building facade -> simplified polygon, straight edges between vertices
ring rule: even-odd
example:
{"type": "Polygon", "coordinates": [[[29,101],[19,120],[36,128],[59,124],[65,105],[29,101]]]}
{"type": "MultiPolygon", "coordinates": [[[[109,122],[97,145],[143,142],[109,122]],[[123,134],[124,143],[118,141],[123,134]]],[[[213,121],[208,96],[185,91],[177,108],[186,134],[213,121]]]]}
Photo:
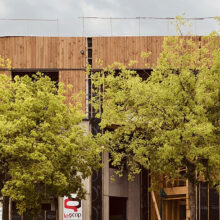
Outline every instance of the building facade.
{"type": "MultiPolygon", "coordinates": [[[[82,107],[86,115],[84,123],[88,130],[95,135],[99,132],[98,122],[93,116],[89,102],[91,95],[91,81],[85,73],[86,67],[89,63],[93,71],[100,69],[116,61],[126,65],[132,60],[139,61],[132,68],[141,73],[149,72],[155,63],[161,51],[164,37],[91,37],[87,38],[83,37],[0,37],[0,55],[4,58],[9,58],[12,63],[12,70],[0,69],[0,72],[4,73],[11,77],[17,75],[32,74],[40,71],[50,76],[53,80],[73,85],[73,92],[76,93],[83,91],[85,95],[82,100],[82,107]],[[147,58],[141,58],[141,51],[151,51],[151,56],[147,58]],[[97,60],[102,60],[102,66],[97,60]],[[148,63],[148,68],[144,65],[148,63]]],[[[148,170],[143,170],[141,174],[135,178],[133,182],[128,183],[125,170],[125,175],[121,178],[116,177],[114,182],[110,181],[115,169],[108,165],[109,156],[106,152],[102,156],[104,167],[98,171],[94,171],[93,176],[84,181],[87,191],[86,200],[82,201],[82,220],[158,220],[157,208],[163,220],[189,220],[190,213],[189,213],[187,181],[177,180],[174,187],[170,188],[170,186],[165,184],[161,187],[161,191],[153,193],[148,190],[150,186],[150,176],[148,170]]],[[[208,183],[200,183],[197,187],[196,195],[197,201],[197,220],[220,220],[219,208],[220,204],[220,198],[215,189],[209,188],[208,183]]],[[[49,201],[43,204],[44,211],[42,215],[39,219],[55,219],[64,220],[63,216],[64,202],[62,197],[55,201],[49,201]]],[[[12,220],[17,219],[25,219],[25,216],[18,216],[14,210],[13,204],[10,205],[10,217],[12,220]]],[[[68,103],[73,94],[69,92],[65,95],[68,103]]],[[[199,37],[192,37],[196,42],[202,39],[199,37]]]]}

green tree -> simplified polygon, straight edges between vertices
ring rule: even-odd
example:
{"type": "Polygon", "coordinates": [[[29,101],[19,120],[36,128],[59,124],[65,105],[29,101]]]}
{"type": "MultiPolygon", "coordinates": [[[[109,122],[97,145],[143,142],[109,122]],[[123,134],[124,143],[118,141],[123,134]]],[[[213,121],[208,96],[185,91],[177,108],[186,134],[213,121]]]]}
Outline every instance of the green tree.
{"type": "Polygon", "coordinates": [[[209,37],[198,41],[192,37],[168,37],[164,39],[163,48],[157,63],[149,77],[145,80],[135,72],[118,63],[107,67],[102,71],[92,74],[92,78],[96,95],[92,100],[92,104],[97,111],[97,115],[101,120],[100,126],[105,131],[101,136],[101,141],[112,155],[113,165],[119,168],[117,172],[121,176],[125,165],[129,172],[128,178],[132,179],[134,175],[140,173],[142,167],[151,170],[153,184],[158,182],[158,176],[164,177],[167,181],[171,181],[180,176],[180,169],[187,168],[183,177],[189,181],[189,192],[191,220],[195,220],[195,185],[202,180],[207,181],[215,186],[219,186],[220,154],[220,55],[219,43],[214,33],[209,37]]]}
{"type": "Polygon", "coordinates": [[[99,157],[100,151],[91,135],[86,135],[86,131],[83,127],[81,123],[84,116],[80,105],[68,105],[64,104],[65,99],[63,85],[58,86],[47,77],[38,73],[34,78],[34,80],[27,76],[23,77],[16,76],[13,81],[4,75],[0,75],[0,158],[1,184],[2,194],[9,197],[15,202],[19,213],[27,212],[31,219],[39,214],[41,209],[41,202],[45,201],[72,193],[77,193],[79,198],[84,198],[85,191],[82,180],[91,175],[92,169],[99,168],[99,157]]]}

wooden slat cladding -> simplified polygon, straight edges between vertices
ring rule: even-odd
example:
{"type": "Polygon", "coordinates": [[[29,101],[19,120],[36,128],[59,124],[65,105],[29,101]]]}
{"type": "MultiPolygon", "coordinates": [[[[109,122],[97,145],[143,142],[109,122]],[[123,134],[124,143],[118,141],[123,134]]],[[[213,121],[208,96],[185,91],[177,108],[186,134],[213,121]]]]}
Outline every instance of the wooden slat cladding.
{"type": "Polygon", "coordinates": [[[0,74],[4,74],[9,77],[11,77],[11,71],[9,70],[3,70],[5,71],[0,71],[0,74]]]}
{"type": "Polygon", "coordinates": [[[53,69],[62,68],[85,68],[85,55],[80,53],[81,49],[85,51],[85,37],[0,37],[0,53],[3,58],[9,58],[12,62],[12,67],[15,68],[55,68],[53,69]]]}
{"type": "MultiPolygon", "coordinates": [[[[96,37],[92,38],[93,42],[93,68],[99,68],[104,67],[115,62],[119,62],[128,65],[131,60],[135,60],[139,63],[134,64],[131,68],[152,68],[156,64],[160,54],[162,50],[162,46],[164,38],[163,36],[148,36],[144,37],[96,37]],[[141,55],[142,52],[151,52],[151,55],[147,58],[142,58],[141,55]],[[95,61],[99,59],[103,61],[102,67],[95,61]]],[[[200,36],[184,36],[183,39],[187,40],[191,39],[196,42],[199,42],[200,36]]],[[[189,48],[189,50],[191,49],[193,48],[189,48]]]]}
{"type": "Polygon", "coordinates": [[[82,108],[85,113],[86,105],[86,98],[85,94],[86,90],[86,76],[85,71],[60,71],[59,74],[59,81],[64,83],[66,87],[66,95],[65,93],[66,98],[66,102],[74,104],[74,101],[70,98],[73,96],[77,94],[81,93],[80,100],[82,104],[82,108]],[[68,85],[72,85],[73,86],[72,90],[68,89],[67,87],[68,85]]]}
{"type": "Polygon", "coordinates": [[[104,67],[114,62],[118,62],[122,63],[126,65],[133,59],[139,62],[131,67],[134,68],[146,68],[145,64],[148,63],[151,68],[155,63],[156,65],[157,60],[162,49],[162,45],[164,37],[158,36],[151,37],[96,37],[92,38],[93,40],[93,68],[101,68],[96,61],[98,59],[102,59],[104,67]],[[148,58],[141,58],[141,52],[153,52],[148,58]]]}

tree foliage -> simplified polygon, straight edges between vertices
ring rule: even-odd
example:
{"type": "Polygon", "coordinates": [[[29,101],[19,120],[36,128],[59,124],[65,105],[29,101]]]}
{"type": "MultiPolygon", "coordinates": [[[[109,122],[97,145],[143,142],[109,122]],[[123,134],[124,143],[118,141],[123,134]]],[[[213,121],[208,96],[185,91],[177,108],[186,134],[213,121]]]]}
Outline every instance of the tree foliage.
{"type": "Polygon", "coordinates": [[[0,75],[0,157],[1,161],[0,168],[1,174],[2,192],[4,196],[9,196],[14,201],[20,214],[26,211],[35,217],[40,212],[41,202],[46,201],[59,196],[70,195],[70,193],[77,193],[79,198],[83,198],[85,192],[82,180],[91,175],[92,169],[99,167],[99,149],[90,135],[85,135],[86,132],[81,123],[84,116],[80,105],[63,104],[65,99],[63,85],[59,84],[59,87],[47,77],[39,73],[34,78],[34,80],[27,76],[23,77],[16,76],[13,81],[3,75],[0,75]]]}
{"type": "Polygon", "coordinates": [[[150,76],[145,81],[136,71],[130,70],[121,64],[117,63],[107,67],[102,71],[92,74],[92,78],[94,86],[94,93],[98,94],[92,100],[92,104],[97,111],[97,115],[101,120],[100,126],[105,131],[101,138],[104,144],[111,154],[113,159],[113,165],[120,168],[117,173],[122,174],[123,166],[126,166],[129,172],[129,178],[140,172],[142,167],[150,169],[155,183],[158,181],[158,176],[163,176],[171,182],[180,175],[180,169],[187,168],[184,177],[194,184],[198,181],[203,180],[209,180],[210,184],[219,185],[220,155],[220,56],[219,41],[215,32],[208,37],[199,39],[195,37],[165,37],[163,44],[163,49],[156,65],[154,66],[150,76]]]}

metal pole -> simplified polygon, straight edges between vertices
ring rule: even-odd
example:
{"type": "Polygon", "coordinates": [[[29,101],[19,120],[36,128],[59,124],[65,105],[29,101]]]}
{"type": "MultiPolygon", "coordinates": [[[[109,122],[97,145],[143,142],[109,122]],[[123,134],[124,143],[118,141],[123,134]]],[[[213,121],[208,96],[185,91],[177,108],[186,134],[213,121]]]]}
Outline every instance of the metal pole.
{"type": "Polygon", "coordinates": [[[57,16],[57,35],[59,38],[59,21],[57,16]]]}
{"type": "Polygon", "coordinates": [[[110,25],[111,37],[112,35],[112,18],[110,16],[110,25]]]}
{"type": "Polygon", "coordinates": [[[85,36],[85,30],[84,17],[82,17],[82,20],[83,24],[82,22],[83,28],[83,36],[85,36]]]}
{"type": "Polygon", "coordinates": [[[140,17],[138,18],[139,22],[139,35],[140,37],[141,27],[141,18],[140,17]]]}

